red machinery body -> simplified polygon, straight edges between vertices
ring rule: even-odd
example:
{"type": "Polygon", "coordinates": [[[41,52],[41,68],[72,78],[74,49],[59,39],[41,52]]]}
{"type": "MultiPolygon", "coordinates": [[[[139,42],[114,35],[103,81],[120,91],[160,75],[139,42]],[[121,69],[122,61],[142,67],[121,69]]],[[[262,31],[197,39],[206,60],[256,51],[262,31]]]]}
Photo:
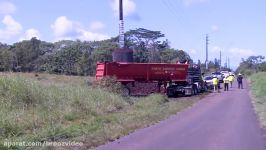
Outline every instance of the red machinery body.
{"type": "Polygon", "coordinates": [[[150,63],[132,63],[112,62],[105,62],[101,63],[97,63],[96,74],[96,80],[98,80],[104,77],[105,76],[114,76],[116,77],[118,81],[123,82],[146,81],[186,81],[187,77],[188,69],[189,64],[182,64],[150,63]]]}

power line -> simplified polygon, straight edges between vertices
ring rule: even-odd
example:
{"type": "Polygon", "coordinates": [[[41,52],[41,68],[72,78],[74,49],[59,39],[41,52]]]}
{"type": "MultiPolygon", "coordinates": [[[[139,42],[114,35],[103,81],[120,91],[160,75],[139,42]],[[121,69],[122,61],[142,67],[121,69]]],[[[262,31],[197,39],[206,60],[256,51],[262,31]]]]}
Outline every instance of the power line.
{"type": "Polygon", "coordinates": [[[180,10],[183,10],[180,8],[180,9],[178,9],[178,5],[177,5],[177,2],[175,0],[172,1],[172,0],[169,0],[169,1],[172,4],[171,6],[173,6],[174,9],[176,13],[179,18],[179,20],[181,20],[180,22],[182,23],[182,20],[185,20],[183,19],[182,15],[180,15],[181,13],[180,10]],[[176,10],[174,6],[177,6],[177,9],[176,10]],[[177,10],[179,10],[177,11],[177,10]],[[179,11],[179,12],[178,12],[179,11]]]}
{"type": "Polygon", "coordinates": [[[172,17],[175,17],[176,20],[174,20],[179,22],[179,24],[182,24],[180,20],[179,14],[178,14],[176,10],[178,9],[175,9],[173,4],[171,4],[173,3],[167,0],[161,0],[161,1],[166,8],[168,11],[169,9],[170,14],[174,16],[172,17]]]}
{"type": "Polygon", "coordinates": [[[167,1],[169,5],[177,16],[180,17],[181,17],[179,12],[177,11],[179,10],[181,9],[179,9],[174,6],[179,6],[175,4],[177,4],[177,3],[171,0],[165,0],[167,1]]]}

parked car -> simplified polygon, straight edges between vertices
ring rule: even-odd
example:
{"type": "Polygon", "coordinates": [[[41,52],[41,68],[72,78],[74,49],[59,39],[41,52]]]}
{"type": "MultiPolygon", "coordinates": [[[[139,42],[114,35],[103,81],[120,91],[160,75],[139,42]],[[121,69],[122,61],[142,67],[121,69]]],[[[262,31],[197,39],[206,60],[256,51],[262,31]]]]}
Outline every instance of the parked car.
{"type": "Polygon", "coordinates": [[[206,85],[207,89],[212,89],[213,87],[213,83],[212,79],[213,81],[213,76],[205,76],[204,79],[204,81],[206,85]]]}

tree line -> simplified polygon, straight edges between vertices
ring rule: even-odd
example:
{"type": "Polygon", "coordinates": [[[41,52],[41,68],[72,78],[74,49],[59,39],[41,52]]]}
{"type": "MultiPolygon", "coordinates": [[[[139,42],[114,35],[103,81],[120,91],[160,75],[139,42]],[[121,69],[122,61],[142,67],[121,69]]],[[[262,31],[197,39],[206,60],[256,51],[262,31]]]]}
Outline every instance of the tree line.
{"type": "Polygon", "coordinates": [[[236,72],[242,73],[242,74],[246,75],[250,75],[254,73],[261,72],[262,72],[266,71],[266,62],[264,61],[265,57],[266,56],[257,55],[259,56],[250,56],[246,59],[241,58],[243,59],[242,60],[239,66],[236,70],[236,72]]]}
{"type": "MultiPolygon", "coordinates": [[[[118,37],[114,37],[103,41],[82,41],[78,40],[74,41],[70,40],[64,40],[52,43],[50,42],[42,41],[34,37],[35,38],[18,42],[11,45],[0,43],[0,71],[27,72],[44,72],[57,74],[76,75],[95,75],[96,62],[112,61],[112,53],[114,49],[118,48],[118,37]]],[[[168,39],[162,40],[166,36],[159,31],[153,31],[142,28],[131,30],[125,33],[125,47],[133,50],[133,55],[134,62],[158,62],[167,63],[179,61],[181,62],[185,60],[191,60],[190,56],[184,51],[171,48],[168,39]]]]}

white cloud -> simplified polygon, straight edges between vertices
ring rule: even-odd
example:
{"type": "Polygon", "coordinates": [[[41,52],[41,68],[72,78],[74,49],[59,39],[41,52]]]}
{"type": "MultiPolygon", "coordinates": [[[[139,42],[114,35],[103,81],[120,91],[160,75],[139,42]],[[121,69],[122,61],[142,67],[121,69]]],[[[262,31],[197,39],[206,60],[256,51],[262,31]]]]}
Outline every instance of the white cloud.
{"type": "Polygon", "coordinates": [[[6,15],[3,20],[2,22],[6,25],[6,31],[7,31],[12,34],[16,34],[22,31],[23,28],[22,27],[20,23],[15,20],[14,20],[12,16],[6,15]]]}
{"type": "Polygon", "coordinates": [[[226,61],[226,58],[230,59],[230,63],[231,67],[234,66],[234,67],[238,66],[241,61],[242,58],[246,58],[253,55],[257,55],[256,52],[250,49],[236,48],[223,49],[218,46],[214,46],[216,47],[212,47],[210,51],[211,52],[210,55],[211,56],[210,60],[214,59],[215,58],[219,58],[219,53],[221,49],[222,53],[222,64],[223,66],[226,61]]]}
{"type": "Polygon", "coordinates": [[[249,57],[250,56],[256,55],[256,52],[250,49],[234,48],[229,48],[226,54],[225,55],[224,60],[226,56],[230,59],[230,66],[236,66],[234,67],[238,66],[241,61],[242,58],[246,58],[245,59],[249,57]]]}
{"type": "Polygon", "coordinates": [[[20,38],[20,40],[29,40],[34,37],[37,37],[35,38],[39,39],[41,35],[40,34],[38,30],[33,28],[31,28],[27,30],[26,31],[23,37],[20,38]]]}
{"type": "MultiPolygon", "coordinates": [[[[136,10],[136,5],[134,1],[135,0],[123,0],[123,15],[126,16],[134,15],[136,10]]],[[[111,5],[113,11],[116,17],[117,16],[119,15],[119,0],[112,0],[111,5]]]]}
{"type": "Polygon", "coordinates": [[[51,25],[51,27],[54,31],[54,35],[57,37],[65,36],[69,34],[74,31],[74,25],[73,21],[69,20],[66,16],[62,16],[58,17],[54,23],[54,24],[51,25]]]}
{"type": "MultiPolygon", "coordinates": [[[[230,59],[230,68],[231,66],[234,70],[238,66],[241,61],[242,58],[246,59],[247,58],[250,56],[259,55],[257,52],[251,49],[237,48],[235,47],[223,48],[219,46],[211,46],[209,47],[209,51],[208,60],[210,61],[214,61],[215,58],[220,59],[220,50],[221,52],[222,65],[223,67],[226,61],[226,58],[230,59]]],[[[201,56],[204,61],[205,59],[205,52],[204,50],[204,55],[201,56]]],[[[196,54],[199,55],[200,55],[200,53],[196,54]]]]}
{"type": "Polygon", "coordinates": [[[198,52],[194,49],[191,49],[190,52],[191,55],[196,55],[197,53],[198,52]]]}
{"type": "Polygon", "coordinates": [[[98,21],[94,21],[96,22],[92,22],[90,25],[90,30],[94,30],[93,31],[101,29],[105,27],[105,26],[102,22],[98,21]]]}
{"type": "Polygon", "coordinates": [[[22,32],[23,28],[21,24],[15,20],[14,20],[12,16],[8,15],[6,15],[2,21],[2,22],[5,26],[5,28],[4,29],[0,29],[0,39],[2,40],[6,40],[18,35],[22,32]]]}
{"type": "MultiPolygon", "coordinates": [[[[58,40],[77,40],[75,39],[94,41],[107,39],[110,37],[108,36],[103,34],[97,33],[92,32],[87,29],[85,29],[81,23],[73,21],[69,19],[65,16],[60,16],[62,17],[58,17],[55,21],[51,26],[51,27],[53,30],[56,42],[58,40]]],[[[100,25],[104,26],[103,24],[100,25]]],[[[94,29],[96,28],[95,26],[94,29]]],[[[99,30],[99,27],[98,28],[99,30]]]]}
{"type": "Polygon", "coordinates": [[[211,30],[214,32],[219,31],[219,27],[217,25],[213,25],[212,27],[211,25],[211,30]]]}
{"type": "Polygon", "coordinates": [[[81,29],[77,32],[80,34],[77,38],[81,40],[94,41],[94,40],[97,41],[107,39],[109,38],[109,36],[102,34],[98,33],[94,33],[89,31],[83,30],[85,29],[81,29]]]}
{"type": "Polygon", "coordinates": [[[242,58],[247,57],[254,55],[256,55],[256,54],[253,50],[249,49],[234,48],[230,48],[229,51],[230,55],[232,55],[236,57],[242,58]]]}
{"type": "Polygon", "coordinates": [[[216,54],[216,53],[219,54],[220,52],[221,50],[222,52],[222,48],[219,47],[219,46],[215,46],[210,48],[210,52],[216,54]]]}
{"type": "Polygon", "coordinates": [[[195,49],[192,49],[188,50],[188,53],[190,56],[194,61],[199,59],[197,51],[195,49]]]}
{"type": "Polygon", "coordinates": [[[192,4],[204,3],[210,0],[183,0],[183,3],[187,6],[194,5],[192,4]]]}
{"type": "Polygon", "coordinates": [[[16,6],[13,4],[9,2],[0,2],[0,14],[11,14],[15,12],[16,10],[16,6]]]}

